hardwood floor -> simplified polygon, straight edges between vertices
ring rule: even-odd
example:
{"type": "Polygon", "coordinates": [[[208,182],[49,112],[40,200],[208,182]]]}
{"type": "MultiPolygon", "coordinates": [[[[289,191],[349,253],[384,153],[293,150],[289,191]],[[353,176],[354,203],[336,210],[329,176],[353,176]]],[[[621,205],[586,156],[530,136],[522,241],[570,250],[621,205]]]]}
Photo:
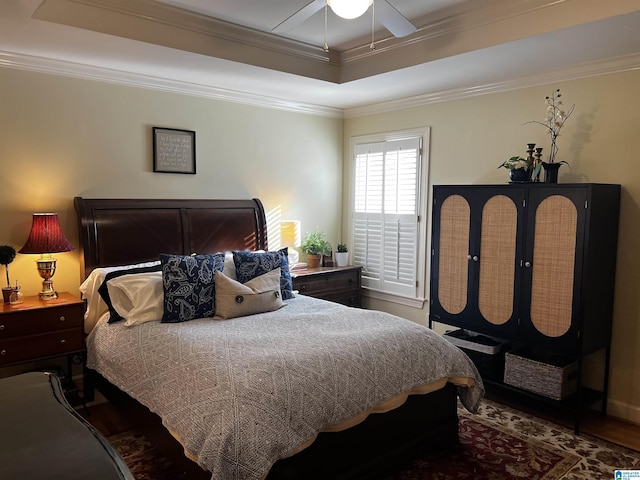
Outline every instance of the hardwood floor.
{"type": "Polygon", "coordinates": [[[106,437],[108,437],[132,429],[131,423],[122,412],[109,402],[102,402],[85,407],[78,407],[77,411],[90,423],[106,437]]]}
{"type": "Polygon", "coordinates": [[[583,428],[583,432],[611,442],[640,452],[640,426],[613,417],[590,414],[584,421],[583,428]]]}

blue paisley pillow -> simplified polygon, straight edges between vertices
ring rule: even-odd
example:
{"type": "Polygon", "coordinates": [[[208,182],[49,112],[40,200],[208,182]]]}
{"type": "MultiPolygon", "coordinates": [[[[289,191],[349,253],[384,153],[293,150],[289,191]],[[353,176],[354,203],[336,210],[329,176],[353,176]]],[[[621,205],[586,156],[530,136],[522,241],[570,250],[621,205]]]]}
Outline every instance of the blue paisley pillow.
{"type": "Polygon", "coordinates": [[[164,312],[161,322],[166,323],[178,323],[198,318],[213,317],[215,313],[215,271],[222,271],[224,264],[224,253],[219,254],[183,256],[162,254],[160,257],[162,268],[164,299],[164,312]]]}
{"type": "Polygon", "coordinates": [[[250,280],[273,270],[277,268],[281,268],[281,276],[280,280],[281,294],[283,299],[290,299],[294,298],[293,289],[288,260],[288,250],[286,247],[278,251],[262,252],[240,251],[234,251],[233,256],[236,269],[236,274],[237,280],[241,283],[245,283],[250,280]]]}

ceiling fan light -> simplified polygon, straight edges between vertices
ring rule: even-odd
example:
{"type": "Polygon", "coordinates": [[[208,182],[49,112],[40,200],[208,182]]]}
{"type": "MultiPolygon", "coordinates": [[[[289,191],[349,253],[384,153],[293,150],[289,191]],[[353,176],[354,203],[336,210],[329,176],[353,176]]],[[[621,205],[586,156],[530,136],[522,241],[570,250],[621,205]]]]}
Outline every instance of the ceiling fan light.
{"type": "Polygon", "coordinates": [[[354,19],[364,14],[372,4],[374,0],[327,0],[327,3],[335,14],[345,19],[354,19]]]}

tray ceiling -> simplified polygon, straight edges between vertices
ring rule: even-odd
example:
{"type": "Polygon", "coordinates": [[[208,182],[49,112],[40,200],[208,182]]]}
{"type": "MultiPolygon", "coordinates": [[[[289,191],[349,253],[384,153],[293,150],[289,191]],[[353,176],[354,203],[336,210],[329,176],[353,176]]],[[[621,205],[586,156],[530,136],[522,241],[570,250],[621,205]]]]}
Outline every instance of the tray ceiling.
{"type": "Polygon", "coordinates": [[[79,72],[90,68],[182,84],[187,88],[254,98],[263,97],[285,104],[289,102],[338,110],[353,109],[425,95],[435,97],[451,91],[481,92],[517,81],[549,82],[556,71],[576,77],[598,69],[634,68],[640,65],[640,0],[605,2],[598,0],[388,0],[417,27],[416,33],[397,39],[377,23],[373,31],[370,11],[357,20],[342,20],[328,11],[326,36],[330,52],[324,51],[324,9],[291,30],[277,36],[270,31],[280,22],[307,4],[309,0],[230,0],[213,2],[209,0],[13,0],[0,21],[0,57],[1,64],[20,67],[23,63],[64,62],[67,68],[74,64],[79,72]],[[372,30],[376,50],[370,49],[372,30]]]}

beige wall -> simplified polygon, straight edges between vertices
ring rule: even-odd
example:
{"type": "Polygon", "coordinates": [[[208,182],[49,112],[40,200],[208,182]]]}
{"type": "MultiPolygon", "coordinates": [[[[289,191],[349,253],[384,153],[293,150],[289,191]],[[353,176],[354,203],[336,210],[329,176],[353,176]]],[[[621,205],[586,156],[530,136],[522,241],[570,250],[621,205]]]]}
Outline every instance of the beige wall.
{"type": "MultiPolygon", "coordinates": [[[[571,170],[564,165],[560,171],[559,182],[618,183],[622,185],[618,256],[615,297],[609,408],[611,413],[640,423],[640,358],[640,207],[640,171],[636,153],[640,131],[640,71],[627,73],[609,75],[435,104],[396,112],[349,119],[345,121],[345,158],[348,158],[348,138],[358,135],[423,126],[431,126],[430,171],[430,184],[470,184],[503,183],[508,180],[506,170],[496,168],[501,162],[514,155],[525,155],[525,143],[535,142],[548,151],[548,138],[542,126],[524,123],[531,120],[543,120],[545,116],[545,96],[551,94],[554,88],[560,88],[566,103],[576,103],[575,113],[567,122],[559,139],[559,159],[571,163],[571,170]]],[[[369,300],[367,306],[392,312],[421,323],[427,322],[428,306],[421,310],[398,305],[369,300]]],[[[591,362],[586,368],[597,369],[597,362],[591,362]]],[[[349,173],[348,162],[345,162],[345,179],[349,173]]]]}
{"type": "MultiPolygon", "coordinates": [[[[301,219],[303,232],[320,226],[334,244],[341,239],[342,185],[346,196],[348,183],[348,148],[350,136],[425,126],[431,126],[430,167],[431,184],[458,183],[504,183],[508,172],[495,167],[508,157],[524,153],[525,144],[532,141],[546,147],[548,142],[542,127],[523,123],[545,118],[544,98],[554,88],[561,88],[567,102],[578,104],[560,139],[560,158],[571,162],[571,170],[562,166],[559,182],[589,182],[620,183],[623,187],[615,303],[609,411],[640,423],[640,367],[640,273],[640,210],[640,174],[635,153],[640,127],[640,72],[636,71],[435,104],[402,111],[343,120],[285,112],[194,97],[90,81],[0,68],[0,242],[20,248],[27,237],[33,211],[57,211],[70,242],[78,246],[73,197],[261,198],[268,212],[289,219],[301,219]],[[151,126],[191,129],[197,132],[197,176],[152,173],[151,126]]],[[[77,252],[58,254],[59,269],[54,278],[57,289],[76,292],[81,279],[77,252]]],[[[19,280],[27,294],[35,294],[40,287],[32,256],[19,255],[10,267],[11,277],[19,280]]],[[[369,306],[390,311],[423,324],[426,320],[427,308],[421,310],[380,302],[369,302],[369,306]]]]}
{"type": "MultiPolygon", "coordinates": [[[[27,239],[33,212],[57,211],[67,237],[77,248],[78,240],[73,197],[168,198],[261,198],[269,217],[301,220],[302,233],[320,227],[334,244],[339,240],[339,219],[341,214],[342,120],[280,111],[190,96],[0,68],[0,244],[8,243],[19,249],[27,239]],[[152,173],[152,126],[196,130],[197,175],[152,173]]],[[[57,254],[58,270],[53,278],[57,290],[79,293],[80,275],[78,252],[57,254]]],[[[41,287],[32,255],[18,255],[10,267],[11,277],[20,281],[26,294],[35,294],[41,287]]],[[[4,267],[0,281],[4,287],[4,267]]]]}

